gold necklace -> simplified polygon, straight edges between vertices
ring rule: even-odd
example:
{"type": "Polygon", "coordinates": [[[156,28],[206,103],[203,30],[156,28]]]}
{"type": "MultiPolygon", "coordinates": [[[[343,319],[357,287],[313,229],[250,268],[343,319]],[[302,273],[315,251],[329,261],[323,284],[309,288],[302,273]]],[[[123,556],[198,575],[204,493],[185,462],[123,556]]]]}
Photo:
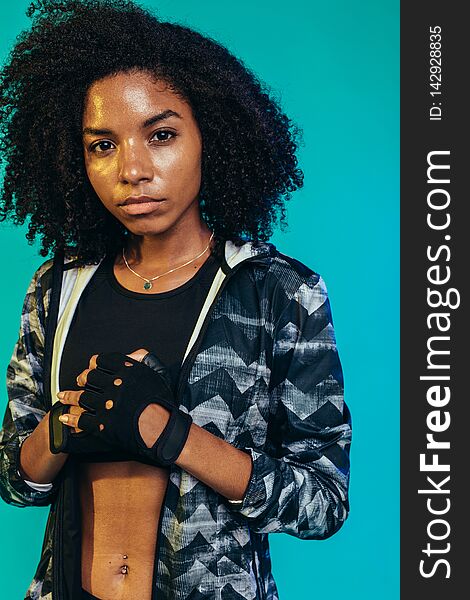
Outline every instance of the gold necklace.
{"type": "Polygon", "coordinates": [[[152,289],[153,285],[151,282],[161,277],[187,265],[196,260],[206,252],[209,247],[215,232],[213,232],[205,249],[199,254],[191,260],[162,274],[156,276],[150,279],[142,276],[133,270],[129,265],[125,256],[124,247],[122,250],[122,255],[125,263],[128,269],[137,276],[145,281],[143,285],[143,289],[146,290],[152,289]]]}

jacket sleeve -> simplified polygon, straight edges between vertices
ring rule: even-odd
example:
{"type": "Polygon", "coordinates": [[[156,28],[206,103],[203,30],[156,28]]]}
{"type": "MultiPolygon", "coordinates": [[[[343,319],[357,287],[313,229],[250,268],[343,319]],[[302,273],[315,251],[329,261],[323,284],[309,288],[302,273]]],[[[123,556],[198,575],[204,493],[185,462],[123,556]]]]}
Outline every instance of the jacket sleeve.
{"type": "Polygon", "coordinates": [[[324,539],[334,534],[342,525],[348,516],[349,452],[351,437],[351,420],[349,411],[345,403],[342,368],[337,350],[330,306],[325,283],[315,272],[299,287],[282,312],[275,325],[272,368],[270,386],[271,402],[274,408],[268,424],[268,443],[261,448],[240,448],[251,455],[253,468],[250,480],[242,504],[231,503],[231,509],[240,512],[249,522],[250,529],[259,533],[283,532],[304,539],[324,539]]]}
{"type": "Polygon", "coordinates": [[[51,258],[37,269],[29,285],[23,304],[19,334],[7,371],[7,404],[0,433],[0,494],[4,501],[17,507],[36,506],[45,506],[51,503],[56,490],[54,485],[35,485],[35,489],[26,483],[19,471],[19,456],[21,444],[30,435],[46,413],[43,394],[43,373],[44,333],[45,311],[41,278],[52,264],[51,258]]]}

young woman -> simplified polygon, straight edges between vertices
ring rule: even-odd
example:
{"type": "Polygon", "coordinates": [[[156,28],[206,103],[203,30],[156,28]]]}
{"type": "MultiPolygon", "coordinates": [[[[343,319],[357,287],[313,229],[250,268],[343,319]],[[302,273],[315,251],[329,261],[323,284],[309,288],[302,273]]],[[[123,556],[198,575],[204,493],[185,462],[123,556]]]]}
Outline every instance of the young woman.
{"type": "Polygon", "coordinates": [[[297,166],[295,128],[253,74],[222,46],[188,28],[162,21],[131,2],[71,1],[32,4],[33,27],[19,38],[1,74],[2,153],[5,166],[1,215],[21,224],[29,216],[28,240],[41,236],[41,256],[56,253],[36,270],[25,297],[19,338],[8,368],[8,403],[0,438],[0,492],[5,501],[18,506],[51,505],[41,559],[25,598],[33,600],[136,600],[208,598],[277,599],[269,552],[268,533],[283,532],[305,539],[323,539],[338,531],[348,515],[350,416],[343,397],[343,381],[326,287],[320,275],[267,242],[279,209],[284,220],[284,202],[303,182],[297,166]],[[57,302],[57,325],[50,317],[57,302]]]}

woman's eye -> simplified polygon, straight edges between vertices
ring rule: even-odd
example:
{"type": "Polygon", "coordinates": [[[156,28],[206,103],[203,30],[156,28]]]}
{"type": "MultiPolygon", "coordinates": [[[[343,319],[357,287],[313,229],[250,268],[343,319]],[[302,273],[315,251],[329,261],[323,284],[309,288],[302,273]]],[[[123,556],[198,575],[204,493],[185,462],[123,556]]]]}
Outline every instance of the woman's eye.
{"type": "Polygon", "coordinates": [[[157,130],[153,135],[151,139],[155,139],[158,141],[164,142],[169,140],[176,136],[177,135],[173,132],[168,130],[157,130]]]}
{"type": "Polygon", "coordinates": [[[111,149],[112,143],[108,141],[101,141],[92,145],[90,148],[91,151],[100,154],[98,153],[103,153],[111,149]]]}
{"type": "MultiPolygon", "coordinates": [[[[112,149],[113,149],[114,145],[112,142],[105,140],[94,143],[90,147],[90,151],[96,154],[103,154],[112,149]]],[[[177,136],[176,133],[168,130],[157,130],[152,136],[151,140],[154,140],[158,142],[166,142],[177,136]]]]}

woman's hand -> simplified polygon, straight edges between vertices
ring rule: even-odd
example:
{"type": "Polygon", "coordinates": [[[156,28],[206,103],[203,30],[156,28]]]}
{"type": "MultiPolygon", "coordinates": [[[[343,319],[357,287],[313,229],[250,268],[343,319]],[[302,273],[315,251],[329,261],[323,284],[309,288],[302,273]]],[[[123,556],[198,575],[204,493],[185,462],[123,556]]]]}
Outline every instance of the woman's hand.
{"type": "Polygon", "coordinates": [[[119,447],[133,454],[139,454],[149,458],[162,467],[174,463],[186,440],[192,420],[189,414],[179,409],[171,387],[171,382],[166,369],[156,355],[144,349],[140,349],[130,354],[115,352],[92,355],[89,365],[77,378],[77,384],[86,388],[80,391],[67,390],[57,393],[61,403],[70,405],[70,413],[59,416],[60,421],[78,432],[83,430],[94,435],[97,439],[119,447]]]}
{"type": "MultiPolygon", "coordinates": [[[[78,405],[78,400],[83,391],[75,391],[69,390],[67,391],[59,392],[57,395],[62,404],[69,404],[70,406],[68,414],[58,418],[63,424],[68,426],[72,429],[73,433],[79,433],[84,431],[76,426],[81,414],[86,410],[78,405]]],[[[96,355],[93,355],[90,359],[88,368],[84,370],[77,376],[76,380],[79,387],[83,387],[86,382],[86,377],[90,370],[96,368],[96,355]]],[[[145,349],[138,349],[127,355],[135,360],[141,362],[143,357],[150,351],[145,349]]]]}

